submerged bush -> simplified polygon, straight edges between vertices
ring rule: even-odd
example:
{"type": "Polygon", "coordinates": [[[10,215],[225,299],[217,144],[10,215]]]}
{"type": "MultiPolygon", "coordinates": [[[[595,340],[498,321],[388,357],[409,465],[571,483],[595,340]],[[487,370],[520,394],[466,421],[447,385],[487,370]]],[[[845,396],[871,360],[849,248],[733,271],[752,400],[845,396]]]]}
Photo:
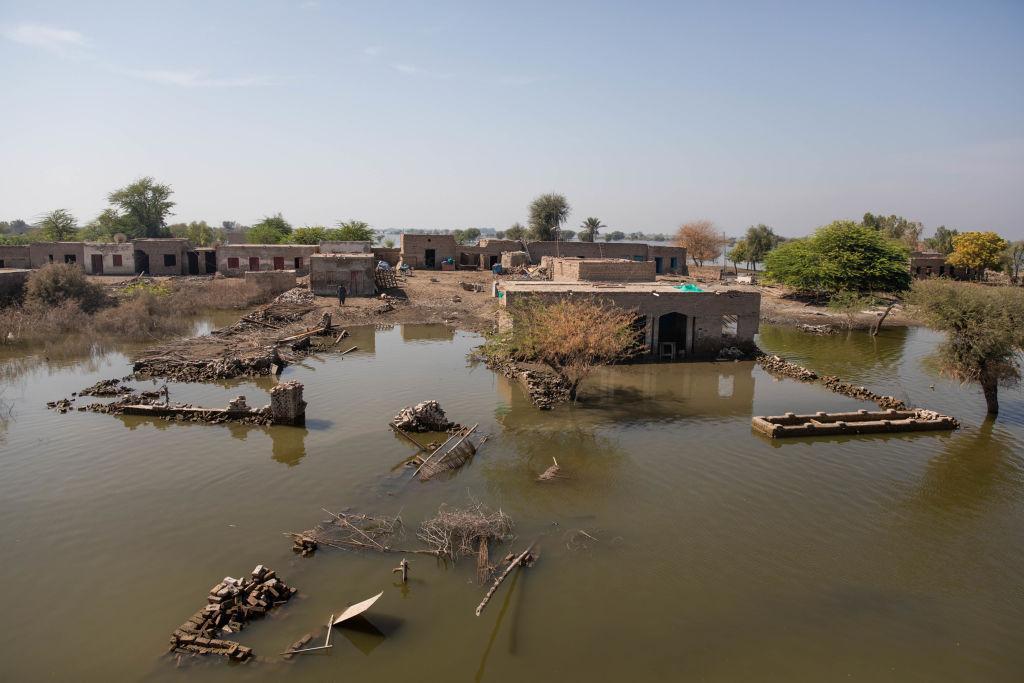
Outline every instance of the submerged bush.
{"type": "Polygon", "coordinates": [[[73,264],[50,264],[30,274],[25,289],[25,302],[27,307],[42,308],[58,307],[67,302],[73,302],[85,312],[92,312],[107,304],[107,298],[103,287],[90,281],[81,268],[73,264]]]}

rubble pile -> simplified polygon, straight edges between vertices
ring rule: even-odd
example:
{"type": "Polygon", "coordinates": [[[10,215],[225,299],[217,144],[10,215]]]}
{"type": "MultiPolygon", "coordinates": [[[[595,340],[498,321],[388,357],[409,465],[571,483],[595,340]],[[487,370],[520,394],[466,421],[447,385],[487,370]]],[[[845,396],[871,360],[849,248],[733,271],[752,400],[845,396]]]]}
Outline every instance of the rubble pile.
{"type": "Polygon", "coordinates": [[[550,410],[557,404],[567,401],[569,397],[569,388],[565,381],[553,372],[539,366],[533,367],[525,367],[513,361],[487,357],[485,361],[488,367],[492,370],[500,373],[507,378],[520,382],[526,390],[531,400],[538,409],[545,410],[550,410]]]}
{"type": "Polygon", "coordinates": [[[312,304],[315,300],[315,295],[307,287],[295,287],[277,296],[272,303],[278,304],[282,303],[305,304],[312,304]]]}
{"type": "Polygon", "coordinates": [[[316,539],[310,536],[304,535],[297,535],[294,537],[293,548],[293,552],[299,554],[303,557],[307,557],[313,554],[318,549],[319,545],[316,539]]]}
{"type": "Polygon", "coordinates": [[[862,386],[856,386],[842,381],[838,376],[820,376],[811,370],[787,361],[776,355],[763,355],[756,360],[765,370],[774,374],[790,377],[801,381],[810,382],[818,381],[831,391],[857,399],[876,403],[881,409],[907,410],[907,406],[904,402],[892,396],[884,396],[871,391],[862,386]]]}
{"type": "Polygon", "coordinates": [[[215,638],[217,634],[231,634],[242,630],[248,621],[262,617],[270,610],[287,602],[297,591],[276,577],[275,572],[259,564],[248,579],[237,579],[226,577],[210,589],[207,605],[195,613],[175,630],[170,639],[171,651],[199,654],[214,654],[224,656],[236,661],[245,661],[253,655],[252,649],[233,641],[215,638]]]}
{"type": "Polygon", "coordinates": [[[796,328],[806,333],[818,335],[830,335],[837,334],[837,330],[830,325],[826,324],[819,325],[801,324],[797,324],[796,328]]]}
{"type": "Polygon", "coordinates": [[[120,384],[120,379],[116,379],[101,380],[89,387],[77,393],[81,396],[94,396],[98,397],[109,396],[114,396],[132,393],[132,389],[125,385],[120,384]]]}
{"type": "Polygon", "coordinates": [[[395,427],[407,432],[441,432],[446,431],[455,426],[447,417],[444,411],[436,400],[429,400],[410,407],[405,407],[393,418],[392,423],[395,427]]]}

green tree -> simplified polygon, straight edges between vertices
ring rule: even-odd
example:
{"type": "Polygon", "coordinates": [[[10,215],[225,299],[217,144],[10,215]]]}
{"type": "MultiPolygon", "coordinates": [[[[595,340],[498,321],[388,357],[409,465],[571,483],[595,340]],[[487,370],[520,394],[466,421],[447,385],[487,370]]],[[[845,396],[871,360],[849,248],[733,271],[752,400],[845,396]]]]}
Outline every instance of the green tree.
{"type": "Polygon", "coordinates": [[[280,212],[272,216],[266,216],[260,221],[256,223],[247,231],[246,238],[249,243],[260,244],[276,244],[286,242],[292,231],[292,225],[283,218],[280,212]]]}
{"type": "Polygon", "coordinates": [[[108,202],[115,207],[124,222],[125,231],[131,237],[162,237],[168,234],[165,228],[167,218],[175,204],[170,198],[173,192],[170,186],[158,183],[151,177],[144,177],[125,187],[108,194],[108,202]]]}
{"type": "Polygon", "coordinates": [[[306,226],[295,229],[291,234],[288,240],[292,244],[317,245],[323,241],[330,241],[331,233],[336,232],[323,226],[306,226]]]}
{"type": "Polygon", "coordinates": [[[911,221],[903,217],[894,215],[886,216],[865,213],[861,224],[865,227],[877,230],[890,239],[901,242],[910,249],[916,249],[923,227],[921,223],[916,221],[911,221]]]}
{"type": "Polygon", "coordinates": [[[375,241],[375,232],[366,222],[355,220],[351,220],[347,222],[339,222],[336,239],[343,241],[375,241]]]}
{"type": "Polygon", "coordinates": [[[44,240],[57,242],[70,240],[76,237],[78,229],[75,217],[66,210],[62,209],[57,209],[45,215],[38,225],[44,240]]]}
{"type": "Polygon", "coordinates": [[[605,242],[620,241],[625,240],[626,236],[624,232],[620,231],[614,231],[605,234],[603,238],[605,242]]]}
{"type": "Polygon", "coordinates": [[[911,285],[907,249],[889,239],[877,230],[861,226],[849,221],[836,221],[815,231],[810,237],[785,242],[769,253],[765,261],[765,273],[769,279],[799,290],[823,294],[830,294],[841,291],[869,292],[873,291],[890,292],[904,291],[911,285]]]}
{"type": "Polygon", "coordinates": [[[1020,381],[1020,353],[1024,351],[1024,291],[1018,288],[995,288],[940,279],[916,281],[908,300],[911,312],[932,328],[946,333],[945,339],[940,342],[937,353],[940,371],[962,382],[980,384],[986,401],[988,413],[994,415],[999,412],[998,386],[1013,386],[1020,381]]]}
{"type": "Polygon", "coordinates": [[[926,247],[935,251],[943,255],[949,255],[953,250],[953,239],[960,233],[954,229],[949,229],[944,226],[940,226],[935,230],[935,235],[924,240],[926,247]]]}
{"type": "Polygon", "coordinates": [[[10,233],[10,223],[7,221],[0,221],[0,235],[5,235],[10,233]]]}
{"type": "Polygon", "coordinates": [[[555,193],[546,193],[535,198],[531,203],[529,209],[529,232],[531,239],[544,241],[557,240],[560,227],[566,222],[571,211],[569,204],[563,195],[555,193]]]}
{"type": "Polygon", "coordinates": [[[125,220],[114,208],[107,208],[80,230],[77,237],[83,241],[106,242],[113,242],[115,237],[118,233],[129,234],[130,228],[125,225],[125,220]]]}
{"type": "Polygon", "coordinates": [[[598,217],[587,217],[581,224],[581,230],[579,233],[579,240],[585,242],[594,242],[600,230],[606,227],[598,217]]]}
{"type": "Polygon", "coordinates": [[[953,240],[953,251],[947,258],[947,263],[958,268],[969,268],[973,270],[977,279],[982,279],[985,269],[996,269],[1001,263],[1003,254],[1009,243],[994,232],[969,231],[958,235],[953,240]]]}
{"type": "Polygon", "coordinates": [[[748,227],[744,238],[747,248],[747,257],[746,262],[756,270],[756,263],[763,263],[767,254],[778,246],[780,242],[779,236],[775,234],[772,228],[763,224],[748,227]]]}
{"type": "Polygon", "coordinates": [[[454,230],[452,234],[457,244],[469,244],[475,242],[480,236],[480,230],[476,228],[471,228],[463,230],[461,229],[454,230]]]}
{"type": "Polygon", "coordinates": [[[212,245],[218,238],[217,232],[204,221],[193,221],[188,224],[183,235],[193,246],[200,247],[207,247],[212,245]]]}
{"type": "Polygon", "coordinates": [[[521,223],[515,222],[509,229],[505,231],[504,235],[505,239],[514,240],[524,240],[527,236],[527,230],[521,223]]]}
{"type": "Polygon", "coordinates": [[[394,248],[395,244],[395,240],[389,238],[384,240],[383,245],[385,248],[389,249],[394,248]]]}
{"type": "Polygon", "coordinates": [[[751,253],[750,248],[746,239],[739,239],[735,244],[727,253],[727,257],[734,265],[734,272],[738,272],[738,263],[742,262],[749,264],[751,260],[751,253]]]}

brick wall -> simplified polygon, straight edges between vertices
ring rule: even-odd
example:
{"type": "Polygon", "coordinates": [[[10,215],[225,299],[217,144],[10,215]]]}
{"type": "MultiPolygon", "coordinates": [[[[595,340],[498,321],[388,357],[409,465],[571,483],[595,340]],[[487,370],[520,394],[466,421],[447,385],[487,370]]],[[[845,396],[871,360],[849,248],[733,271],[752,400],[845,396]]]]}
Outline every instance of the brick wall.
{"type": "Polygon", "coordinates": [[[31,268],[31,262],[30,249],[28,245],[0,245],[0,267],[5,268],[31,268]]]}
{"type": "Polygon", "coordinates": [[[439,269],[442,261],[447,258],[456,259],[456,245],[453,235],[431,235],[409,234],[403,233],[401,237],[401,260],[415,268],[426,268],[427,250],[434,250],[434,267],[439,269]]]}
{"type": "Polygon", "coordinates": [[[226,276],[240,276],[249,271],[295,270],[300,276],[309,273],[310,259],[318,250],[318,245],[283,245],[237,244],[217,246],[217,270],[226,276]]]}
{"type": "Polygon", "coordinates": [[[31,266],[33,268],[40,268],[51,263],[64,263],[73,262],[82,267],[84,259],[84,244],[80,242],[46,242],[44,243],[34,243],[29,246],[31,266]]]}
{"type": "Polygon", "coordinates": [[[338,286],[344,284],[349,296],[373,296],[376,291],[374,276],[376,260],[372,254],[318,254],[310,258],[310,290],[320,296],[336,296],[338,286]]]}

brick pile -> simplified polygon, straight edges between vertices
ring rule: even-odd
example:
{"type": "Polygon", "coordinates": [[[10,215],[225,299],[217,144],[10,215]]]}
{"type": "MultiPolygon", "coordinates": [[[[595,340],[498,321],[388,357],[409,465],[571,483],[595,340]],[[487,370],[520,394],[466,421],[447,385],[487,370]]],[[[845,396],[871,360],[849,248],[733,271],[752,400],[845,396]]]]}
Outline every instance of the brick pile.
{"type": "Polygon", "coordinates": [[[196,654],[217,654],[236,661],[245,661],[253,655],[251,648],[242,645],[234,641],[217,638],[220,633],[230,634],[242,630],[248,621],[262,617],[270,610],[287,602],[298,591],[276,577],[275,572],[259,564],[248,579],[236,579],[228,576],[209,590],[208,603],[177,628],[171,636],[171,651],[196,654]]]}

